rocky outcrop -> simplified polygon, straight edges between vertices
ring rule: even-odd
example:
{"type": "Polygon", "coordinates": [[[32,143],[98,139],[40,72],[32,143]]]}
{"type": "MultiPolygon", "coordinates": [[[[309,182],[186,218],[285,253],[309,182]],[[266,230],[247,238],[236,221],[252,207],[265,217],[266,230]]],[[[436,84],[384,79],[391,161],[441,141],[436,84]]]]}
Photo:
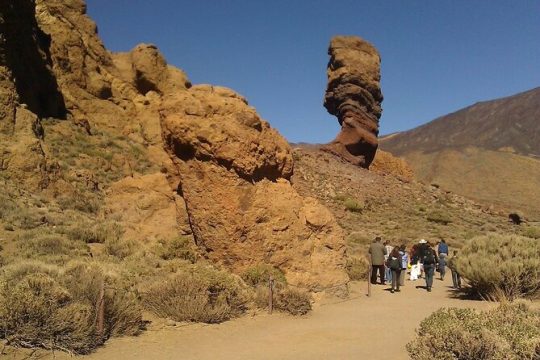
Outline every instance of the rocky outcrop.
{"type": "Polygon", "coordinates": [[[64,102],[51,68],[52,64],[49,51],[50,39],[38,26],[34,16],[35,6],[33,0],[23,0],[15,2],[6,0],[0,0],[0,170],[10,178],[32,190],[45,187],[49,181],[49,177],[54,175],[54,164],[48,163],[42,147],[43,130],[40,121],[41,117],[50,117],[63,118],[67,114],[64,102]]]}
{"type": "Polygon", "coordinates": [[[166,147],[178,169],[180,176],[179,191],[184,199],[192,230],[197,244],[204,252],[208,258],[238,272],[260,263],[271,264],[284,270],[290,283],[314,290],[340,285],[343,291],[348,278],[344,271],[345,244],[342,231],[329,211],[313,199],[300,197],[288,182],[293,170],[293,162],[290,148],[287,142],[256,113],[241,96],[226,88],[204,85],[192,87],[189,91],[172,94],[163,102],[162,119],[162,129],[166,147]]]}
{"type": "Polygon", "coordinates": [[[348,277],[345,271],[345,244],[343,232],[329,211],[313,199],[300,196],[288,182],[293,173],[293,160],[290,146],[241,96],[226,88],[208,85],[192,85],[182,71],[169,65],[154,45],[142,44],[125,53],[109,53],[98,38],[96,25],[86,14],[86,6],[82,0],[35,0],[35,17],[31,0],[20,0],[32,8],[23,9],[6,1],[11,7],[25,12],[16,24],[26,24],[36,31],[34,39],[45,38],[44,44],[27,42],[44,60],[40,69],[48,72],[48,77],[36,77],[53,95],[55,90],[65,105],[63,109],[29,101],[26,107],[18,106],[21,91],[15,87],[16,66],[5,61],[0,64],[0,91],[6,104],[0,109],[11,119],[9,133],[0,144],[0,175],[25,180],[33,188],[46,187],[59,170],[61,188],[51,185],[47,192],[53,196],[73,197],[90,192],[92,199],[104,199],[99,216],[114,218],[123,226],[125,239],[140,241],[145,246],[160,239],[166,240],[178,236],[190,236],[207,258],[238,273],[256,264],[265,263],[282,269],[291,284],[316,291],[330,288],[336,291],[346,291],[348,277]],[[68,120],[43,122],[45,129],[53,129],[57,132],[48,142],[39,118],[49,116],[68,120]],[[141,160],[145,166],[134,166],[141,160]]]}
{"type": "Polygon", "coordinates": [[[324,147],[324,150],[331,152],[354,164],[368,168],[374,158],[378,145],[378,139],[379,119],[382,112],[381,103],[383,98],[380,86],[380,57],[374,46],[359,37],[351,36],[336,36],[331,41],[328,52],[330,56],[327,72],[328,82],[324,104],[329,113],[336,116],[341,126],[341,130],[336,139],[324,147]]]}
{"type": "MultiPolygon", "coordinates": [[[[33,0],[23,0],[15,2],[7,0],[0,0],[0,83],[2,83],[2,100],[8,109],[13,109],[15,102],[26,104],[29,110],[41,117],[64,117],[66,111],[61,93],[58,90],[56,80],[51,70],[50,48],[50,37],[39,28],[34,16],[35,5],[33,0]]],[[[3,113],[0,122],[0,129],[9,132],[14,122],[14,111],[3,113]]]]}

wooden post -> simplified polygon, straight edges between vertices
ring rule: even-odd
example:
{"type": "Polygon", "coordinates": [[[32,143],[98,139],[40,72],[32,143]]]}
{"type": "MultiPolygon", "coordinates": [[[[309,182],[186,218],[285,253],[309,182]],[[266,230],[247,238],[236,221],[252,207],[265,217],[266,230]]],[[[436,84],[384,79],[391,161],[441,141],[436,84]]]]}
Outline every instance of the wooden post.
{"type": "Polygon", "coordinates": [[[96,327],[97,333],[99,337],[102,337],[104,333],[105,304],[104,303],[105,287],[104,280],[102,279],[100,286],[100,290],[98,299],[97,308],[97,318],[96,327]]]}
{"type": "Polygon", "coordinates": [[[373,268],[371,263],[371,259],[370,258],[369,265],[368,277],[367,281],[368,285],[368,289],[367,296],[370,297],[371,297],[371,280],[373,268]]]}
{"type": "Polygon", "coordinates": [[[273,310],[273,296],[274,280],[272,274],[269,279],[269,313],[272,314],[273,310]]]}

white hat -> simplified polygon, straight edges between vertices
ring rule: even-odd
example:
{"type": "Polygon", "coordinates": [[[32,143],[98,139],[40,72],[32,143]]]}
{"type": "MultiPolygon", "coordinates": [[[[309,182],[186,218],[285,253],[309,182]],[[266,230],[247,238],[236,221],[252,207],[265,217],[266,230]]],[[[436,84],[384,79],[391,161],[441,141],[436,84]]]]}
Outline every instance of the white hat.
{"type": "Polygon", "coordinates": [[[428,242],[424,239],[422,239],[418,242],[421,244],[424,244],[428,242]]]}

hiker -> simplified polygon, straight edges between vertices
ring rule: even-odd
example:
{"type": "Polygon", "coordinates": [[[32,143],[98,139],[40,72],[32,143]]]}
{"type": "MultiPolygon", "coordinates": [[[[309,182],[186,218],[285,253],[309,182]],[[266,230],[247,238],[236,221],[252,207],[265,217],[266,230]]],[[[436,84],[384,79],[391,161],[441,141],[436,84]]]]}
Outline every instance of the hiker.
{"type": "Polygon", "coordinates": [[[385,284],[384,270],[385,258],[387,254],[386,249],[381,242],[381,237],[376,237],[370,246],[369,251],[370,256],[371,254],[371,267],[372,265],[371,274],[371,278],[370,280],[372,284],[376,284],[377,276],[377,271],[379,272],[380,280],[381,284],[385,284]]]}
{"type": "Polygon", "coordinates": [[[453,284],[452,288],[455,289],[460,289],[461,287],[461,279],[460,275],[457,271],[455,266],[455,262],[457,258],[457,251],[455,250],[453,251],[453,255],[448,261],[448,267],[449,267],[451,271],[453,284]]]}
{"type": "Polygon", "coordinates": [[[428,242],[424,239],[420,239],[420,240],[417,246],[417,252],[420,265],[419,267],[420,271],[419,273],[419,277],[422,277],[425,271],[423,263],[424,263],[424,259],[427,249],[431,247],[429,246],[428,242]]]}
{"type": "MultiPolygon", "coordinates": [[[[386,264],[389,254],[392,252],[393,248],[390,244],[388,240],[384,242],[384,246],[386,250],[385,260],[385,264],[386,264]]],[[[385,269],[385,274],[386,282],[391,282],[392,274],[391,270],[387,265],[385,269]]]]}
{"type": "Polygon", "coordinates": [[[444,239],[441,239],[438,245],[438,247],[437,252],[439,256],[442,254],[446,254],[447,257],[449,255],[449,251],[448,246],[445,241],[444,239]]]}
{"type": "Polygon", "coordinates": [[[433,283],[433,279],[436,265],[438,261],[438,259],[434,249],[433,249],[428,242],[428,245],[425,250],[423,260],[423,264],[425,275],[426,287],[428,292],[431,292],[432,287],[433,283]]]}
{"type": "Polygon", "coordinates": [[[400,254],[402,259],[401,271],[399,279],[399,286],[404,286],[406,273],[409,263],[409,257],[406,251],[406,247],[405,244],[402,244],[399,251],[400,254]]]}
{"type": "Polygon", "coordinates": [[[400,292],[400,276],[402,265],[402,257],[399,251],[398,247],[394,247],[388,257],[386,264],[388,269],[392,272],[391,281],[391,293],[394,293],[395,291],[400,292]]]}
{"type": "Polygon", "coordinates": [[[439,258],[437,270],[439,272],[440,276],[440,280],[443,281],[446,273],[447,258],[447,254],[443,252],[439,254],[439,258]]]}
{"type": "Polygon", "coordinates": [[[410,279],[411,281],[415,281],[419,278],[420,274],[420,261],[418,253],[418,245],[414,244],[411,249],[410,256],[411,266],[410,279]]]}

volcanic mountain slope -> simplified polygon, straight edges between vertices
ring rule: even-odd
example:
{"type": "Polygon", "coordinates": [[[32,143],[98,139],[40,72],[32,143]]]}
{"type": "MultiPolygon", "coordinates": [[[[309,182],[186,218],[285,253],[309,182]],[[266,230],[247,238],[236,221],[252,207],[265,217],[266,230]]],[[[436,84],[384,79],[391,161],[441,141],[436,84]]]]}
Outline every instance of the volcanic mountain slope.
{"type": "Polygon", "coordinates": [[[406,159],[413,169],[418,180],[428,183],[436,183],[442,187],[473,199],[482,200],[509,210],[518,210],[532,218],[540,218],[540,87],[535,89],[505,98],[479,103],[440,118],[422,126],[405,132],[389,135],[381,139],[381,148],[406,159]]]}

